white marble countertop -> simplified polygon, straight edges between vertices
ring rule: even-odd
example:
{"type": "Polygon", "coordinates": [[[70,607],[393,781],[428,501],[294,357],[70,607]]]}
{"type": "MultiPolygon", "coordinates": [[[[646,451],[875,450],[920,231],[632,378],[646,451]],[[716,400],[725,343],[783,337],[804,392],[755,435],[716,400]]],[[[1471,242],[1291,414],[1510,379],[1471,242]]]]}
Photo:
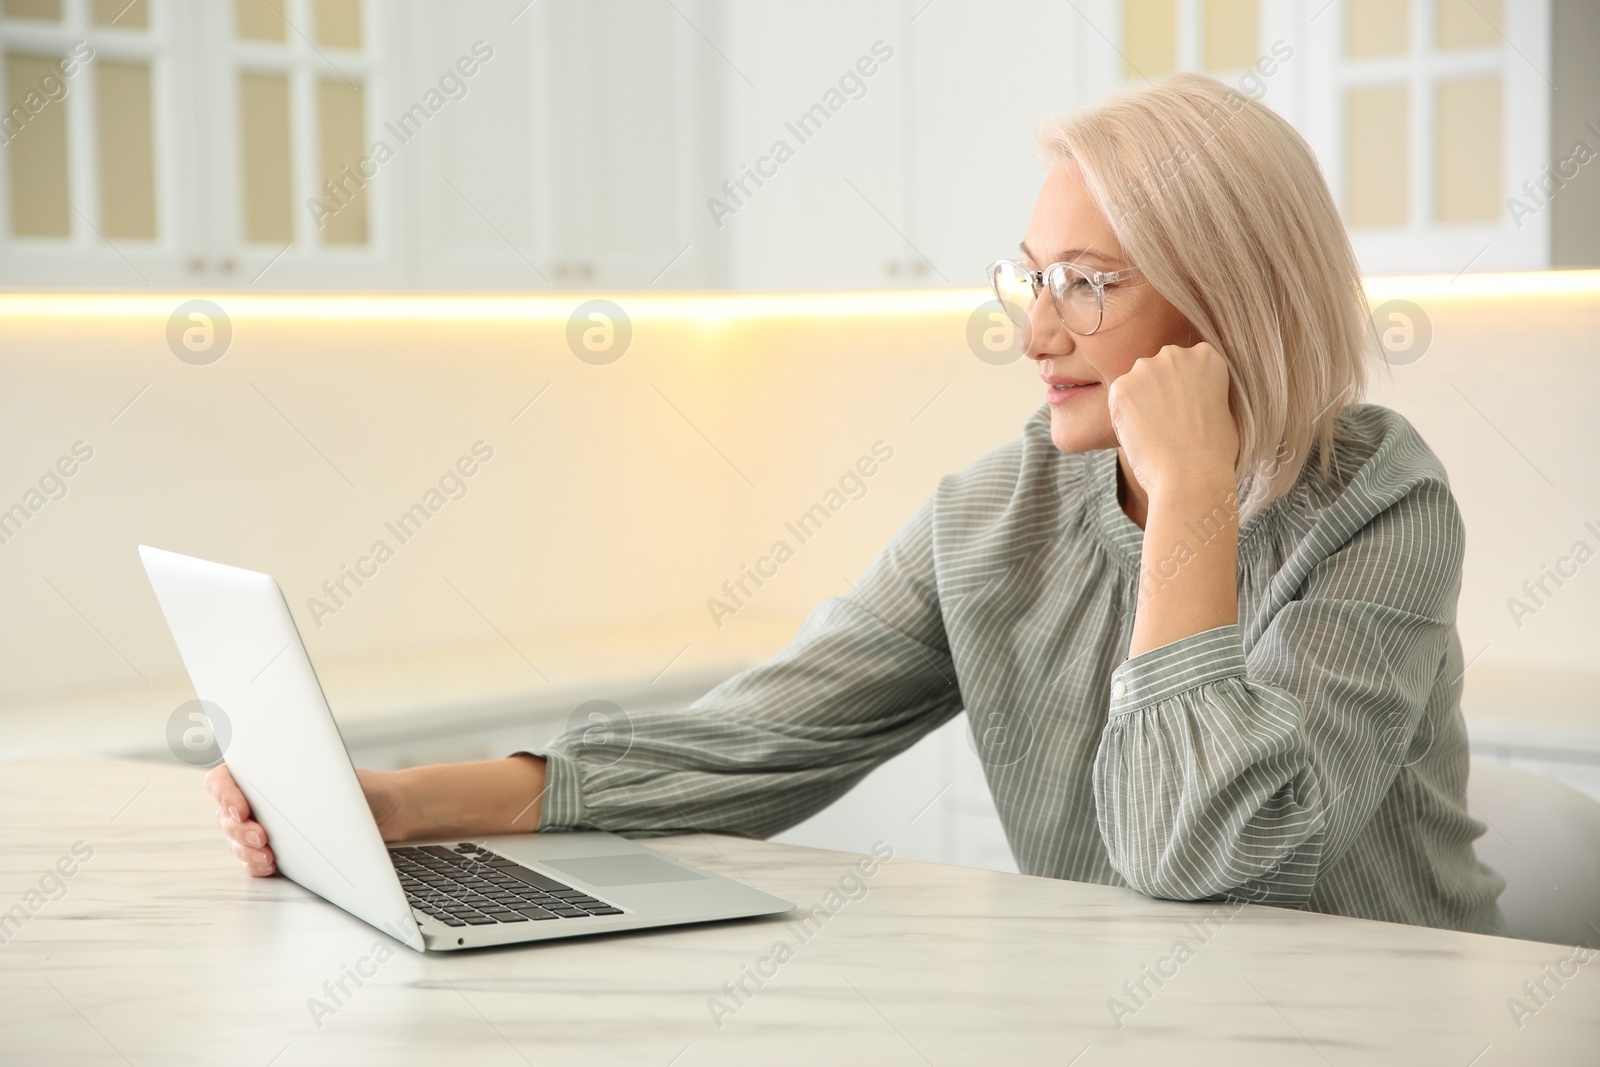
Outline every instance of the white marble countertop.
{"type": "MultiPolygon", "coordinates": [[[[282,879],[255,881],[241,875],[214,829],[196,770],[76,755],[0,765],[0,912],[20,904],[26,919],[0,937],[0,1063],[243,1064],[636,1064],[682,1067],[709,1064],[1229,1064],[1593,1064],[1600,1061],[1600,956],[1557,983],[1544,975],[1573,952],[1557,946],[1261,908],[1155,902],[1126,890],[898,860],[885,863],[806,940],[781,917],[424,958],[282,879]],[[318,1019],[309,1003],[350,966],[373,972],[318,1019]],[[81,857],[61,896],[45,875],[78,844],[81,857]],[[744,979],[751,996],[728,997],[723,985],[744,979]],[[1549,993],[1534,1001],[1523,984],[1543,981],[1549,993]],[[744,976],[766,970],[760,989],[744,976]]],[[[705,835],[652,841],[652,846],[796,901],[827,906],[858,856],[705,835]]]]}

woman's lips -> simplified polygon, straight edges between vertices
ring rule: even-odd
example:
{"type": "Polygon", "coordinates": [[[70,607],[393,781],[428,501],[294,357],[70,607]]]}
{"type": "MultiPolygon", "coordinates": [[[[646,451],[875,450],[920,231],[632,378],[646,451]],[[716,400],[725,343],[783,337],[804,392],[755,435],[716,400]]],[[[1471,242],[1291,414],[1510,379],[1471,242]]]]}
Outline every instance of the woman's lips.
{"type": "Polygon", "coordinates": [[[1098,387],[1101,383],[1068,378],[1044,378],[1047,385],[1047,402],[1051,404],[1060,404],[1067,403],[1098,387]]]}

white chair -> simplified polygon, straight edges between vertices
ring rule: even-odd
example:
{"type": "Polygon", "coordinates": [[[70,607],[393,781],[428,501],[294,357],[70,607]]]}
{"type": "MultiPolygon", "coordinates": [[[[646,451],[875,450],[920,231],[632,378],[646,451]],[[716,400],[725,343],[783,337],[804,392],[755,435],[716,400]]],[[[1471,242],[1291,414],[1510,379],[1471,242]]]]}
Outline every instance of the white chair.
{"type": "Polygon", "coordinates": [[[1469,813],[1489,826],[1486,834],[1475,842],[1478,859],[1506,879],[1507,886],[1499,900],[1510,937],[1600,948],[1600,804],[1586,795],[1553,779],[1493,762],[1473,760],[1468,787],[1469,813]]]}

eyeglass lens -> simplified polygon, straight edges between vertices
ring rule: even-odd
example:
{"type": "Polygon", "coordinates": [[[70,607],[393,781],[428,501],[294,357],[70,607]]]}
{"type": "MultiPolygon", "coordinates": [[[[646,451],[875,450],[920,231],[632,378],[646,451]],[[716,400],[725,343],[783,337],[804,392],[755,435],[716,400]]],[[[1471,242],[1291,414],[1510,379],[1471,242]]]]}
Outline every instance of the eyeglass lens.
{"type": "MultiPolygon", "coordinates": [[[[1044,287],[1049,291],[1058,316],[1066,327],[1076,333],[1087,334],[1095,332],[1101,324],[1103,312],[1103,295],[1085,271],[1072,265],[1062,263],[1053,265],[1045,272],[1044,287]]],[[[1026,268],[1014,262],[1002,261],[996,265],[993,274],[994,287],[998,301],[1018,328],[1025,327],[1035,296],[1032,276],[1026,268]]]]}

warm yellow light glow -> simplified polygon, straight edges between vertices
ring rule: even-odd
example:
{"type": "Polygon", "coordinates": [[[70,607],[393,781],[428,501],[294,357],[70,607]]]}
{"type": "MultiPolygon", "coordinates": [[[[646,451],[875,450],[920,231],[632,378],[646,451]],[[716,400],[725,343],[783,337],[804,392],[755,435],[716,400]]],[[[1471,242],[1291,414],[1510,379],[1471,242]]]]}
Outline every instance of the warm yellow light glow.
{"type": "Polygon", "coordinates": [[[214,301],[233,317],[414,320],[565,321],[580,304],[597,297],[614,301],[633,319],[698,322],[709,326],[732,319],[860,317],[968,313],[993,295],[986,289],[930,289],[926,290],[772,294],[706,293],[664,294],[573,292],[557,294],[268,294],[229,292],[150,294],[0,293],[0,317],[131,317],[166,316],[179,304],[197,297],[214,301]]]}
{"type": "MultiPolygon", "coordinates": [[[[879,317],[968,314],[992,296],[986,288],[815,293],[708,293],[414,294],[269,294],[249,292],[93,293],[0,293],[0,318],[166,318],[178,304],[198,296],[214,301],[233,317],[342,320],[378,319],[391,320],[565,321],[579,304],[598,297],[616,301],[633,319],[697,323],[709,327],[739,319],[879,317]]],[[[1434,300],[1552,297],[1600,297],[1600,270],[1377,277],[1365,279],[1366,292],[1373,304],[1391,299],[1434,300]]]]}

